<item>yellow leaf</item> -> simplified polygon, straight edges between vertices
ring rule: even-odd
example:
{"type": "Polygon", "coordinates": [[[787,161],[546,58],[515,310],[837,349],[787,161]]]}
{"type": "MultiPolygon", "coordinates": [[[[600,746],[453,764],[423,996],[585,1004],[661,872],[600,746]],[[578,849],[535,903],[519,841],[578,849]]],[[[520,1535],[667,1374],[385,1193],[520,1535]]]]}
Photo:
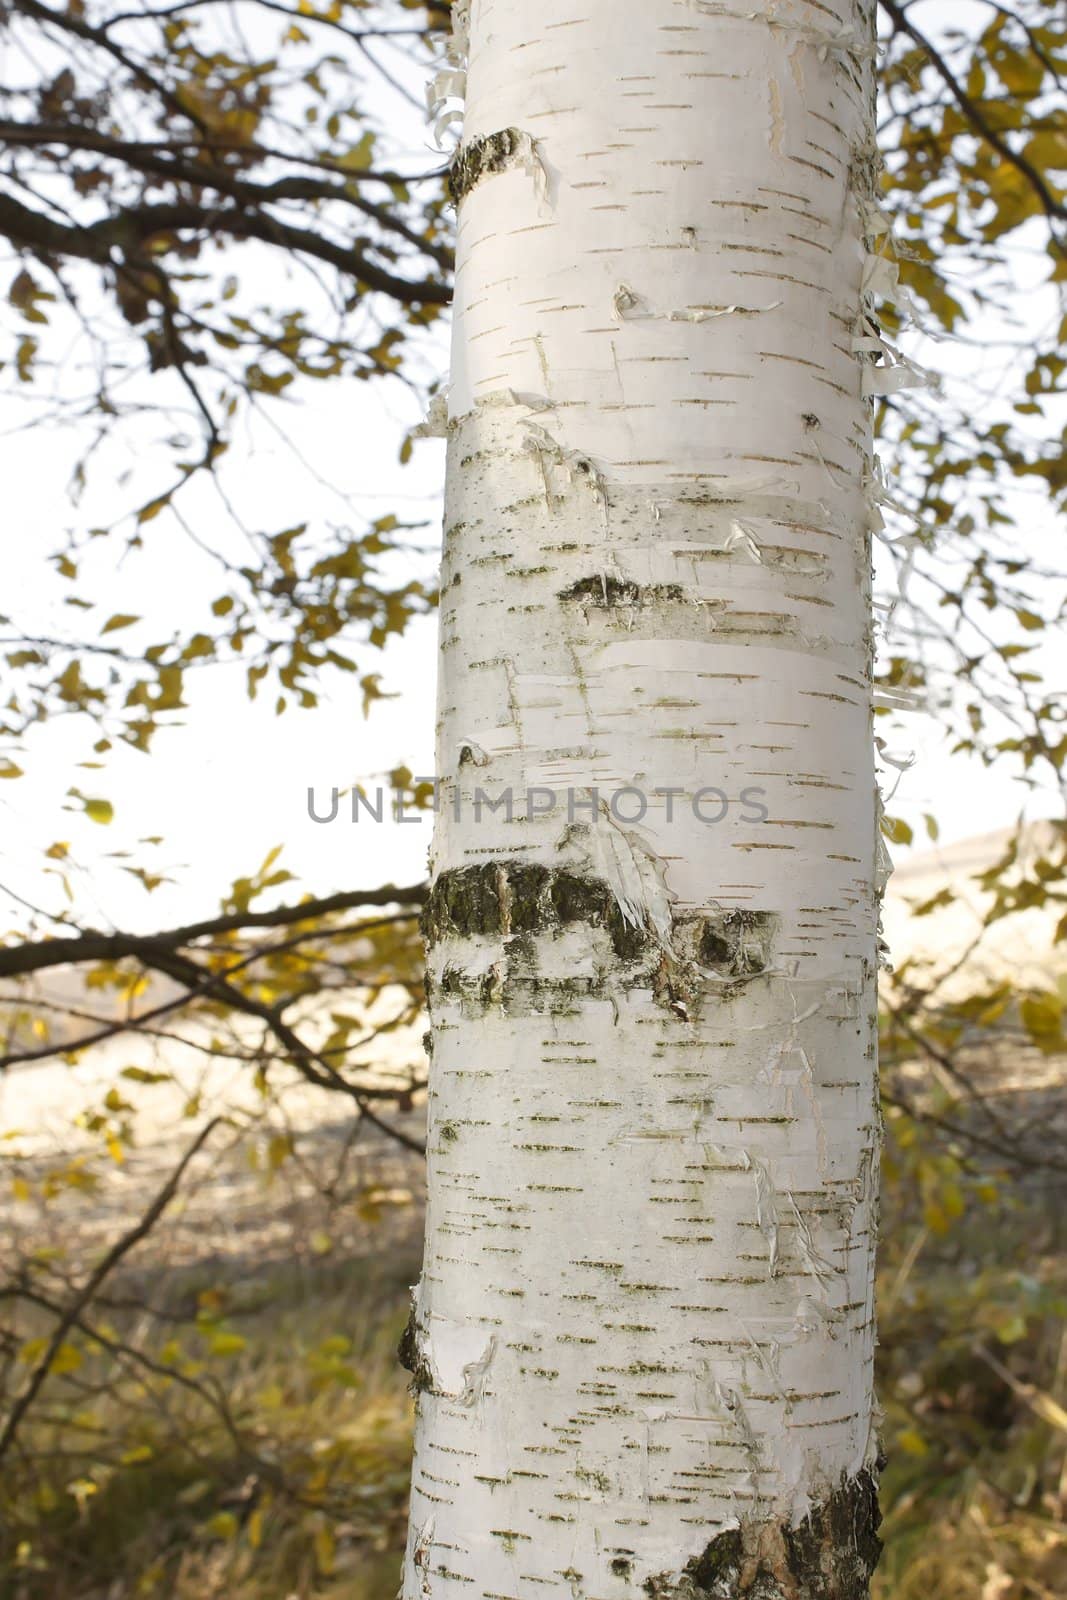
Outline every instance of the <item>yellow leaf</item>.
{"type": "Polygon", "coordinates": [[[56,680],[56,685],[62,698],[69,703],[74,703],[79,701],[85,688],[78,662],[72,660],[56,680]]]}
{"type": "Polygon", "coordinates": [[[236,1536],[239,1526],[237,1518],[231,1511],[221,1511],[212,1516],[205,1525],[205,1531],[209,1536],[226,1541],[232,1540],[236,1536]]]}
{"type": "Polygon", "coordinates": [[[902,819],[885,816],[882,820],[881,829],[883,835],[893,843],[900,844],[911,844],[913,837],[913,829],[902,819]]]}
{"type": "Polygon", "coordinates": [[[1042,993],[1025,996],[1020,1007],[1021,1020],[1031,1039],[1038,1047],[1047,1053],[1055,1052],[1062,1040],[1061,1030],[1063,1007],[1058,995],[1047,991],[1042,993]]]}
{"type": "Polygon", "coordinates": [[[209,1347],[213,1355],[226,1356],[238,1354],[245,1350],[247,1346],[247,1340],[238,1333],[226,1331],[220,1331],[211,1338],[209,1347]]]}
{"type": "Polygon", "coordinates": [[[83,803],[85,812],[89,819],[100,825],[109,825],[113,819],[114,813],[113,805],[105,799],[96,798],[94,799],[85,799],[83,803]]]}
{"type": "Polygon", "coordinates": [[[316,1564],[321,1575],[329,1576],[335,1571],[336,1557],[336,1545],[332,1531],[328,1526],[324,1525],[316,1531],[314,1538],[314,1548],[316,1564]]]}
{"type": "Polygon", "coordinates": [[[156,518],[169,502],[169,496],[165,496],[149,502],[141,508],[137,515],[138,525],[146,523],[156,518]]]}
{"type": "Polygon", "coordinates": [[[1017,50],[999,41],[993,55],[993,60],[999,77],[1011,94],[1026,98],[1036,95],[1040,89],[1044,78],[1044,66],[1040,59],[1028,51],[1017,50]]]}
{"type": "Polygon", "coordinates": [[[1043,130],[1037,133],[1028,141],[1025,152],[1030,161],[1044,171],[1067,171],[1067,131],[1043,130]]]}
{"type": "Polygon", "coordinates": [[[369,166],[373,155],[374,135],[368,131],[357,143],[341,156],[340,165],[347,170],[355,171],[364,170],[369,166]]]}
{"type": "Polygon", "coordinates": [[[139,621],[139,616],[127,614],[115,614],[106,622],[101,630],[102,635],[125,628],[139,621]]]}
{"type": "Polygon", "coordinates": [[[32,380],[34,360],[38,347],[38,340],[29,334],[20,339],[16,353],[16,366],[19,382],[28,383],[32,380]]]}
{"type": "Polygon", "coordinates": [[[51,1363],[50,1370],[54,1375],[61,1375],[77,1371],[83,1363],[83,1356],[81,1351],[71,1344],[65,1343],[60,1345],[51,1363]]]}
{"type": "Polygon", "coordinates": [[[271,1137],[268,1147],[268,1160],[271,1170],[277,1170],[282,1166],[292,1153],[292,1141],[289,1136],[278,1134],[271,1137]]]}

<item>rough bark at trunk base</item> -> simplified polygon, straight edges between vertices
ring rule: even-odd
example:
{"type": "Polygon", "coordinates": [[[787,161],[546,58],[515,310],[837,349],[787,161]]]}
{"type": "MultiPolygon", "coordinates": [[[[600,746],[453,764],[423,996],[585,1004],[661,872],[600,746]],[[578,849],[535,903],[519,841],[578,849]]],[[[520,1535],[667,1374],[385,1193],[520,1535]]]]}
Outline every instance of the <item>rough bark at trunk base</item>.
{"type": "MultiPolygon", "coordinates": [[[[689,1560],[678,1579],[669,1574],[647,1579],[643,1587],[652,1600],[734,1600],[742,1595],[754,1600],[864,1600],[883,1547],[877,1532],[881,1520],[874,1474],[867,1470],[854,1479],[844,1482],[797,1527],[777,1522],[751,1522],[717,1535],[700,1555],[689,1560]]],[[[628,1562],[623,1557],[612,1564],[617,1575],[628,1575],[628,1562]]]]}

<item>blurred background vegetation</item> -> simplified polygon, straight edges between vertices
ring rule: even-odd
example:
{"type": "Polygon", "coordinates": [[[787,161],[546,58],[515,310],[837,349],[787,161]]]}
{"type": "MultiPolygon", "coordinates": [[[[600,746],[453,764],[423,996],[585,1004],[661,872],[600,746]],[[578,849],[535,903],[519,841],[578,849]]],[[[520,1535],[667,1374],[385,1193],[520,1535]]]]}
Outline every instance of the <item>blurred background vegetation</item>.
{"type": "MultiPolygon", "coordinates": [[[[30,860],[9,828],[1,965],[0,1594],[1,1599],[384,1600],[395,1592],[404,1532],[412,1405],[395,1355],[420,1257],[424,1062],[418,864],[404,887],[379,882],[379,855],[365,848],[315,892],[278,861],[234,859],[223,892],[189,868],[179,900],[162,840],[123,823],[128,751],[152,763],[183,721],[203,719],[221,673],[290,718],[332,697],[382,717],[389,643],[420,628],[435,604],[433,538],[409,497],[366,517],[294,451],[288,470],[313,509],[297,522],[248,501],[268,435],[293,440],[302,414],[351,405],[355,388],[406,398],[386,447],[417,473],[412,417],[433,406],[444,364],[452,227],[446,168],[463,97],[461,63],[448,53],[449,4],[377,0],[8,0],[0,5],[0,235],[3,257],[5,482],[41,437],[69,491],[72,523],[49,543],[11,544],[4,566],[38,577],[1,593],[0,777],[11,794],[49,763],[64,773],[63,828],[30,860]],[[96,830],[139,901],[101,895],[101,862],[83,843],[96,830]],[[143,611],[119,603],[123,572],[141,560],[158,578],[143,611]]],[[[880,323],[886,358],[918,381],[879,400],[884,526],[879,541],[879,746],[886,782],[885,842],[905,854],[887,899],[882,1054],[886,1134],[880,1285],[885,1527],[879,1597],[1014,1600],[1067,1592],[1067,1272],[1064,1267],[1067,868],[1063,670],[1064,336],[1067,22],[1048,0],[885,0],[881,7],[883,252],[880,323]],[[900,717],[917,705],[938,719],[977,785],[1006,771],[1043,817],[970,842],[964,816],[908,815],[900,717]]],[[[378,435],[348,441],[366,477],[387,483],[378,435]]],[[[431,793],[402,766],[388,776],[416,810],[431,793]]]]}

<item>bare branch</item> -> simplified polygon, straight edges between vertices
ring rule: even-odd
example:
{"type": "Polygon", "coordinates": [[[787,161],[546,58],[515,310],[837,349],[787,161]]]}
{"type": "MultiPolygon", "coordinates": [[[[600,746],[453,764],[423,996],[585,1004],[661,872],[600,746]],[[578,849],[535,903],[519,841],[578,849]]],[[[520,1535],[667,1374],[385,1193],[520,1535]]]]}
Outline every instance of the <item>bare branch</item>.
{"type": "Polygon", "coordinates": [[[394,904],[420,907],[426,899],[427,885],[419,884],[400,888],[389,885],[370,891],[355,890],[268,911],[247,911],[228,914],[150,935],[87,930],[75,938],[33,941],[0,949],[0,978],[10,978],[63,965],[136,957],[151,965],[153,955],[188,944],[199,939],[255,927],[266,928],[283,927],[359,907],[380,907],[394,904]]]}
{"type": "Polygon", "coordinates": [[[148,205],[129,208],[84,227],[60,223],[8,195],[0,194],[0,230],[15,244],[47,255],[80,258],[106,267],[115,263],[115,252],[137,251],[152,236],[174,232],[224,234],[234,238],[257,239],[328,263],[366,287],[387,294],[402,303],[448,305],[452,289],[442,281],[414,281],[398,277],[375,264],[354,247],[338,244],[308,229],[296,226],[269,215],[227,205],[212,209],[188,203],[148,205]]]}

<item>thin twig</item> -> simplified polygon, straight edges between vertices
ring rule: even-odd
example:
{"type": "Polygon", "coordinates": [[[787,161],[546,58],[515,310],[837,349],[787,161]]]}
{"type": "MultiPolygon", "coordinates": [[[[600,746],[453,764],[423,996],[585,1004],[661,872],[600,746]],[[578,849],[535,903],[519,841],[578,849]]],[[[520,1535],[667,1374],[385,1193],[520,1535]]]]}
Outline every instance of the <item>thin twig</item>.
{"type": "Polygon", "coordinates": [[[106,1279],[130,1251],[146,1237],[176,1194],[186,1170],[216,1127],[225,1119],[221,1116],[214,1118],[205,1125],[137,1223],[117,1240],[105,1255],[60,1316],[48,1341],[22,1392],[16,1400],[0,1433],[0,1462],[5,1457],[14,1441],[23,1420],[41,1389],[67,1336],[106,1279]]]}

